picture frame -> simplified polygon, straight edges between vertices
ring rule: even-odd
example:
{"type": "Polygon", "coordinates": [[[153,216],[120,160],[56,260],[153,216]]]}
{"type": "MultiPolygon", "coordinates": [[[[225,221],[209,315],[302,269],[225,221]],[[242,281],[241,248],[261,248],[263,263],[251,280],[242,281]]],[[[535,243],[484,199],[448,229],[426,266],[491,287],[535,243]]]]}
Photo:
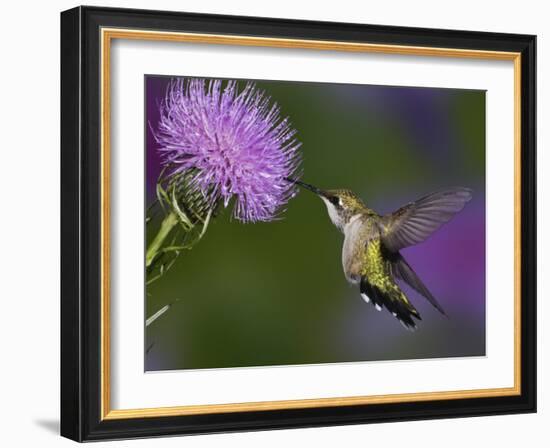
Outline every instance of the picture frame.
{"type": "Polygon", "coordinates": [[[61,436],[80,441],[318,426],[536,412],[536,36],[527,35],[320,22],[91,7],[78,7],[61,13],[61,436]],[[508,61],[514,71],[509,93],[513,100],[513,129],[506,129],[513,137],[513,197],[505,198],[513,207],[513,238],[502,243],[513,248],[513,335],[509,349],[513,354],[513,386],[425,392],[412,390],[403,393],[330,397],[318,396],[306,399],[219,403],[115,409],[111,405],[111,397],[120,380],[112,382],[111,361],[114,354],[111,343],[113,305],[110,288],[118,280],[111,271],[111,248],[117,237],[110,229],[114,206],[111,200],[111,187],[115,173],[112,165],[111,90],[110,78],[116,62],[111,51],[113,42],[124,40],[142,42],[170,42],[222,47],[230,45],[253,50],[258,54],[269,48],[353,55],[391,55],[473,61],[508,61]]]}

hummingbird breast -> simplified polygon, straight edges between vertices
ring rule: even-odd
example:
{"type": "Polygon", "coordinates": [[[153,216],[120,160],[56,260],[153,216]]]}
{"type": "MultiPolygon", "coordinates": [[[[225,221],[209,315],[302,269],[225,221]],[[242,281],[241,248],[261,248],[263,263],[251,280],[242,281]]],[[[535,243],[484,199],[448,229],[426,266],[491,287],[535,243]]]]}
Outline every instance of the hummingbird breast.
{"type": "Polygon", "coordinates": [[[379,231],[373,217],[363,214],[357,214],[351,218],[344,228],[344,240],[342,254],[342,259],[343,267],[346,278],[350,283],[355,284],[359,282],[363,274],[365,261],[365,255],[369,242],[375,239],[379,238],[379,231]]]}

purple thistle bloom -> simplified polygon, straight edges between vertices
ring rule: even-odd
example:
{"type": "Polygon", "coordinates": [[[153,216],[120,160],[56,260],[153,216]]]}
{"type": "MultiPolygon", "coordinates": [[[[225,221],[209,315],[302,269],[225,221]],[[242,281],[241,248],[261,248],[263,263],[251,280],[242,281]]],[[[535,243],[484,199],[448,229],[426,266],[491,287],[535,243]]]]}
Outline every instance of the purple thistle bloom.
{"type": "Polygon", "coordinates": [[[296,131],[291,127],[288,118],[281,119],[279,107],[263,92],[256,89],[254,83],[248,83],[239,93],[236,81],[227,81],[224,89],[220,80],[182,79],[171,82],[160,108],[160,122],[155,137],[163,157],[163,164],[174,174],[185,172],[192,173],[191,188],[200,191],[212,206],[222,200],[225,208],[233,196],[235,200],[233,215],[244,222],[268,221],[274,219],[278,211],[295,193],[295,185],[284,179],[294,175],[301,161],[298,149],[301,144],[295,138],[296,131]]]}

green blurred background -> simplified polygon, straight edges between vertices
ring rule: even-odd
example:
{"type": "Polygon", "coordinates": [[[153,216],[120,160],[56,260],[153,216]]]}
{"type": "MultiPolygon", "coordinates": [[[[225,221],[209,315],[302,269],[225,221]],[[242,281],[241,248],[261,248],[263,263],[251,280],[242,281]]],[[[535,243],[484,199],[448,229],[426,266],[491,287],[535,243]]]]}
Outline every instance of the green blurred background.
{"type": "MultiPolygon", "coordinates": [[[[404,289],[423,317],[416,332],[408,332],[387,311],[379,312],[361,300],[357,287],[347,284],[341,265],[342,236],[330,222],[323,202],[310,193],[302,190],[289,204],[281,220],[268,223],[243,224],[230,218],[230,210],[224,210],[211,224],[205,237],[191,251],[183,252],[170,272],[147,288],[146,317],[177,300],[173,307],[146,329],[146,370],[164,370],[323,363],[485,355],[485,92],[449,89],[257,81],[256,85],[280,105],[282,116],[289,116],[302,144],[304,180],[323,188],[349,188],[359,194],[370,207],[384,214],[431,191],[458,185],[474,188],[474,198],[460,214],[425,242],[402,252],[451,317],[446,320],[417,293],[404,289]]],[[[147,165],[147,206],[155,200],[154,188],[160,168],[156,146],[150,130],[158,125],[158,108],[171,78],[146,76],[147,165]]],[[[147,244],[158,227],[158,220],[148,224],[147,244]]]]}

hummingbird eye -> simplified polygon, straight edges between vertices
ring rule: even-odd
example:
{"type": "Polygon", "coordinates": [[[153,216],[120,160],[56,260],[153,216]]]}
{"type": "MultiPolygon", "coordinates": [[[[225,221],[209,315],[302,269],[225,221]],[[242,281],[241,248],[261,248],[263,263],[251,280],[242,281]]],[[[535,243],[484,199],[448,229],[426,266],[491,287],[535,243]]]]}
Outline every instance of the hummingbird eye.
{"type": "Polygon", "coordinates": [[[340,207],[342,205],[341,198],[338,197],[338,196],[334,196],[330,198],[330,202],[334,205],[338,207],[340,207]]]}

